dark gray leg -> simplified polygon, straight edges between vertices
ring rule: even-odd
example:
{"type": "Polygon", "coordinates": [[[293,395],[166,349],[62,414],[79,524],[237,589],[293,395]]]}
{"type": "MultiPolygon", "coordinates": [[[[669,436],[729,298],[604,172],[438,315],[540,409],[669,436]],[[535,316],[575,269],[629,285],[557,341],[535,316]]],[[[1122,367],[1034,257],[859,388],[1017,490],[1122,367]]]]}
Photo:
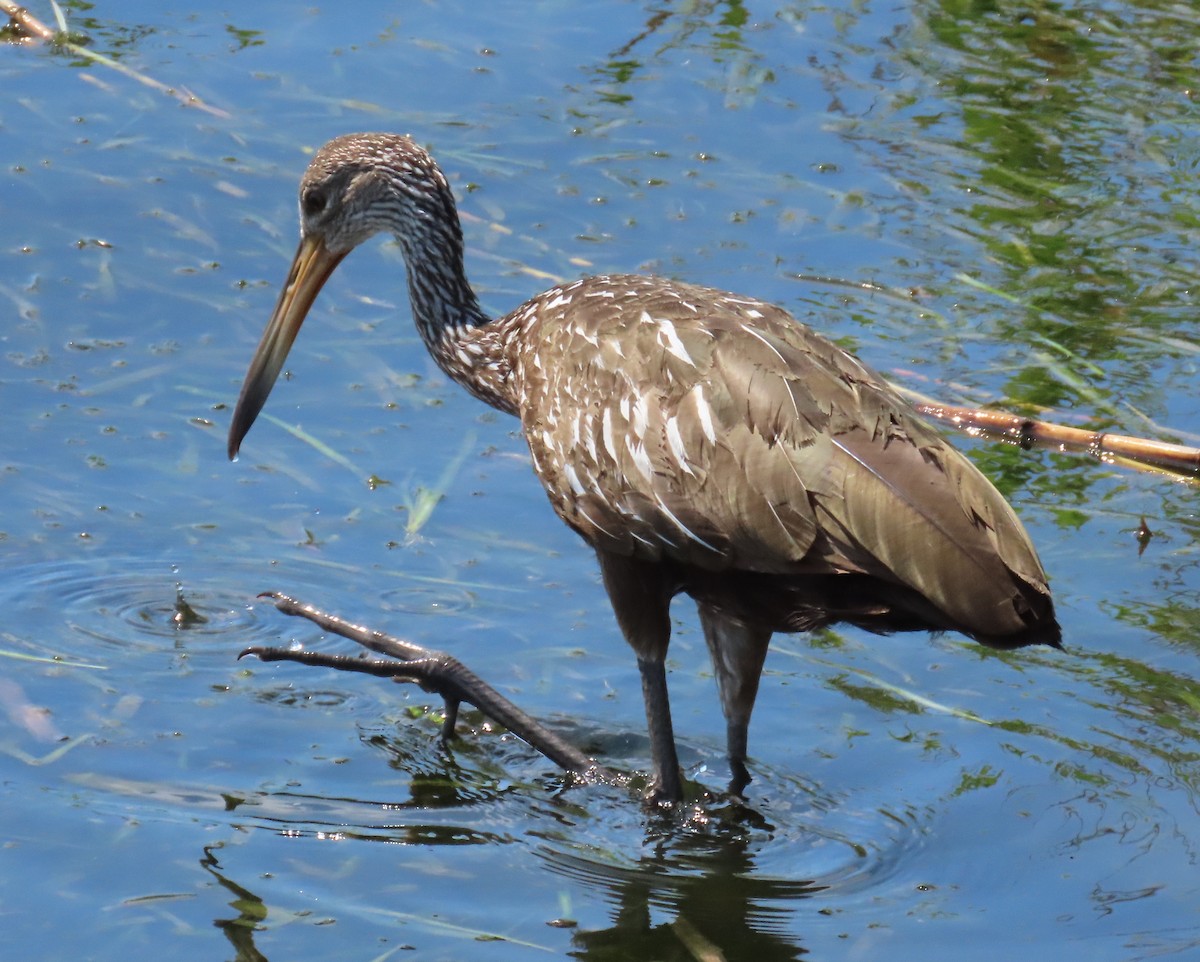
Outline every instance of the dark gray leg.
{"type": "Polygon", "coordinates": [[[700,619],[712,660],[720,698],[727,725],[728,758],[732,776],[729,791],[739,796],[752,779],[746,766],[749,724],[772,631],[744,624],[727,616],[715,609],[701,604],[699,608],[700,619]]]}
{"type": "Polygon", "coordinates": [[[653,763],[652,798],[675,803],[683,798],[682,784],[672,726],[666,680],[665,658],[670,638],[669,604],[674,590],[664,576],[662,566],[598,551],[602,576],[621,631],[637,656],[641,678],[653,763]]]}

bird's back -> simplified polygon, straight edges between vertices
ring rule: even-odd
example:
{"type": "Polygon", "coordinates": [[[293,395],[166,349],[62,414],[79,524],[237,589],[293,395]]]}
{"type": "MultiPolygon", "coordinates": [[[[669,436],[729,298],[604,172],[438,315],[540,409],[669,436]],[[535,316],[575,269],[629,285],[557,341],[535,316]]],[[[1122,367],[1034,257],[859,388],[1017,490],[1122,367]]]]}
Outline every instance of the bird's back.
{"type": "Polygon", "coordinates": [[[511,385],[538,474],[558,514],[597,549],[675,566],[682,588],[720,605],[726,592],[743,607],[759,587],[763,606],[810,606],[818,596],[844,599],[843,605],[772,616],[780,629],[848,619],[877,630],[913,628],[954,629],[999,645],[1058,640],[1045,575],[1025,531],[1005,500],[976,468],[929,426],[874,372],[779,308],[753,299],[652,277],[595,276],[547,291],[497,323],[510,347],[511,385]]]}

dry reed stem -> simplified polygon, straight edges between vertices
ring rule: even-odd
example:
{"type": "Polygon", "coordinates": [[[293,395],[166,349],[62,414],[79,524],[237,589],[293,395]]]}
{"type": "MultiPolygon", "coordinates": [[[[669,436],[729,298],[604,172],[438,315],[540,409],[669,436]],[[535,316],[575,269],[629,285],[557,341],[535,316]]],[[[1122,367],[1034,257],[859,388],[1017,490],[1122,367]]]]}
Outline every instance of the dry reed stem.
{"type": "Polygon", "coordinates": [[[1120,461],[1145,470],[1156,470],[1194,479],[1200,477],[1200,449],[1181,445],[1105,432],[1070,427],[1003,412],[954,406],[934,401],[916,403],[916,409],[926,416],[946,422],[968,433],[1011,441],[1023,448],[1050,448],[1085,453],[1105,462],[1120,461]]]}

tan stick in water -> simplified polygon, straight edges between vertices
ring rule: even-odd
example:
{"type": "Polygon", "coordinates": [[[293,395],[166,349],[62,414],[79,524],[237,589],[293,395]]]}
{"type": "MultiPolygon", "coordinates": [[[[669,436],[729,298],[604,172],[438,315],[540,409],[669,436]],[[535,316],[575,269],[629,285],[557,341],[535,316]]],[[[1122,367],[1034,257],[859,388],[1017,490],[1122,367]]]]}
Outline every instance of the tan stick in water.
{"type": "Polygon", "coordinates": [[[1142,469],[1157,470],[1192,478],[1200,478],[1200,449],[1181,445],[1105,432],[1070,427],[1003,412],[962,407],[933,401],[923,401],[915,405],[916,409],[928,417],[948,423],[966,432],[992,438],[1008,440],[1024,448],[1050,448],[1085,453],[1105,462],[1123,462],[1142,469]]]}

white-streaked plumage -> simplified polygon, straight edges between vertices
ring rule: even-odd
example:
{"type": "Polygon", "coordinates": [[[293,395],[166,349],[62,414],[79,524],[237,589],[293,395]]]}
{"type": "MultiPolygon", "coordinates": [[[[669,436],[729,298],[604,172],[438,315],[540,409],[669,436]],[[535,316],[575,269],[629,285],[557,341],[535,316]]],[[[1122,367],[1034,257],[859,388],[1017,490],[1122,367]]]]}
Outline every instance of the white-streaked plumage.
{"type": "Polygon", "coordinates": [[[664,662],[670,635],[669,602],[680,591],[695,598],[726,714],[734,791],[746,785],[746,734],[770,634],[846,622],[874,631],[953,630],[998,647],[1058,642],[1059,632],[1044,572],[1016,515],[983,475],[912,411],[878,375],[776,306],[756,299],[656,277],[625,275],[589,277],[549,289],[497,320],[484,315],[464,274],[461,230],[449,184],[429,154],[406,137],[359,133],[331,141],[316,154],[301,184],[302,238],[289,277],[249,372],[231,425],[230,454],[235,454],[282,366],[294,336],[325,279],[349,251],[379,231],[392,232],[403,250],[414,320],[429,351],[445,372],[481,400],[520,418],[538,476],[557,514],[593,546],[622,632],[639,657],[658,794],[674,801],[682,792],[667,697],[664,662]]]}

